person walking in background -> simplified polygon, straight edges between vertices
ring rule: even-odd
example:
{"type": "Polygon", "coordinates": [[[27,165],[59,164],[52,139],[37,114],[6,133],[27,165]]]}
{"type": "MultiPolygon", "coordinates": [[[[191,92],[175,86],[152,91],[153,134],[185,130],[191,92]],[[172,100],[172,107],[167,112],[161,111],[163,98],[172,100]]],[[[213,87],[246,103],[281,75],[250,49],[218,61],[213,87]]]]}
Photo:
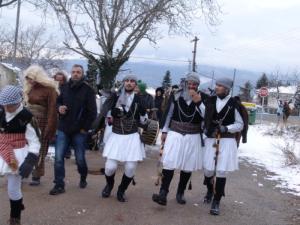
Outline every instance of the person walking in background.
{"type": "Polygon", "coordinates": [[[162,87],[160,87],[156,89],[155,94],[154,104],[156,109],[157,109],[156,115],[157,121],[159,121],[160,123],[162,116],[163,112],[162,111],[162,106],[164,98],[164,91],[162,87]]]}
{"type": "Polygon", "coordinates": [[[58,82],[59,86],[60,89],[61,87],[61,86],[67,82],[67,78],[66,74],[62,71],[57,71],[53,77],[54,80],[58,82]]]}
{"type": "MultiPolygon", "coordinates": [[[[10,201],[10,214],[9,225],[21,225],[21,211],[24,210],[23,199],[21,188],[22,179],[29,176],[34,166],[38,160],[38,155],[40,146],[37,123],[34,123],[33,115],[22,105],[22,92],[17,86],[8,85],[3,88],[0,94],[0,129],[1,127],[0,135],[0,176],[6,175],[7,181],[7,190],[10,201]]],[[[4,208],[1,202],[1,210],[4,208]]],[[[1,218],[1,224],[3,224],[3,218],[1,218]]]]}
{"type": "Polygon", "coordinates": [[[43,68],[37,65],[33,65],[24,71],[24,75],[25,79],[24,84],[24,97],[25,103],[28,108],[32,113],[37,120],[39,127],[41,131],[41,146],[39,154],[39,159],[36,165],[32,174],[32,181],[30,185],[36,186],[40,184],[40,177],[45,175],[45,158],[48,152],[49,142],[50,140],[54,139],[56,130],[57,122],[56,99],[59,93],[58,84],[53,79],[49,78],[47,74],[43,68]]]}
{"type": "Polygon", "coordinates": [[[84,189],[87,185],[86,179],[88,170],[85,157],[86,143],[87,133],[96,117],[97,112],[96,105],[95,94],[93,90],[84,80],[84,71],[82,65],[75,64],[72,68],[70,80],[61,87],[61,93],[57,99],[57,109],[59,113],[59,119],[56,143],[55,148],[54,180],[55,186],[50,190],[49,195],[55,195],[60,194],[65,192],[65,182],[64,184],[65,172],[64,160],[65,152],[71,143],[74,149],[77,167],[80,177],[79,187],[84,189]]]}
{"type": "Polygon", "coordinates": [[[292,112],[292,109],[290,105],[292,101],[293,100],[288,100],[290,101],[285,101],[283,105],[283,123],[285,130],[287,127],[287,121],[289,117],[292,112]]]}
{"type": "Polygon", "coordinates": [[[276,128],[279,126],[281,119],[283,116],[283,106],[284,108],[283,102],[282,100],[278,98],[277,100],[277,104],[278,104],[276,113],[277,115],[277,121],[276,128]]]}
{"type": "Polygon", "coordinates": [[[139,97],[141,101],[142,106],[145,108],[148,116],[148,118],[152,118],[153,114],[154,104],[154,99],[150,94],[146,92],[147,86],[148,85],[140,80],[137,82],[137,86],[135,88],[135,92],[139,97]]]}
{"type": "MultiPolygon", "coordinates": [[[[67,78],[66,74],[62,71],[57,71],[53,77],[54,80],[58,82],[59,86],[60,90],[62,86],[67,82],[67,78]]],[[[66,151],[65,153],[65,157],[66,159],[70,159],[72,154],[71,147],[72,146],[69,146],[66,151]]]]}

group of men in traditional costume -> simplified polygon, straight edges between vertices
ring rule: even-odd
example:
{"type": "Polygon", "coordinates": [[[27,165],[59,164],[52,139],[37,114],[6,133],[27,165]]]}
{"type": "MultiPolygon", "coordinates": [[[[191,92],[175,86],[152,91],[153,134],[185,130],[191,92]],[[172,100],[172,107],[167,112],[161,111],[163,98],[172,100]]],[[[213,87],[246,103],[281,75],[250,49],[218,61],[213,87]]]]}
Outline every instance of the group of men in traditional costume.
{"type": "MultiPolygon", "coordinates": [[[[230,91],[233,84],[231,79],[225,78],[216,80],[215,96],[209,96],[198,91],[200,81],[197,73],[191,72],[182,81],[179,89],[173,92],[169,98],[167,106],[161,120],[161,124],[163,153],[161,158],[162,166],[162,180],[159,193],[152,196],[152,200],[161,205],[166,205],[169,189],[175,170],[180,170],[180,178],[177,188],[176,199],[179,204],[186,204],[184,193],[193,171],[204,170],[204,183],[207,187],[207,193],[204,199],[205,203],[211,204],[210,214],[218,216],[220,200],[225,194],[225,186],[227,173],[238,169],[237,145],[234,134],[243,130],[244,123],[236,101],[230,96],[230,91]]],[[[129,185],[133,180],[138,163],[145,158],[145,146],[140,137],[139,126],[146,130],[149,122],[145,107],[138,95],[134,93],[137,82],[137,77],[133,75],[126,75],[123,80],[121,87],[106,100],[98,117],[96,124],[98,128],[105,124],[112,126],[112,133],[107,137],[102,157],[106,157],[105,170],[106,184],[101,193],[103,198],[108,198],[111,194],[115,181],[115,175],[119,162],[124,163],[124,173],[120,184],[117,190],[117,199],[121,202],[127,201],[125,193],[129,185]],[[110,122],[105,121],[108,116],[110,122]]],[[[29,176],[38,159],[38,151],[40,147],[39,130],[34,127],[34,120],[32,115],[22,104],[22,95],[19,89],[13,86],[7,86],[0,93],[0,104],[4,108],[0,113],[0,145],[0,175],[6,175],[8,179],[8,190],[11,206],[11,225],[15,220],[19,224],[21,211],[24,207],[22,202],[21,183],[22,178],[29,176]]],[[[64,152],[67,148],[66,144],[60,148],[56,148],[55,173],[55,180],[56,186],[50,191],[51,195],[64,193],[64,171],[63,164],[64,152]],[[62,170],[58,170],[58,160],[61,160],[62,170]]],[[[57,99],[57,109],[63,120],[66,113],[65,105],[71,101],[71,88],[82,84],[82,75],[76,80],[76,74],[72,74],[71,87],[57,99]]],[[[86,188],[87,167],[83,157],[76,157],[77,161],[83,159],[83,167],[78,163],[78,169],[81,175],[80,188],[86,188]]],[[[81,128],[78,124],[78,135],[85,134],[89,127],[81,128]]],[[[94,100],[91,100],[91,118],[94,114],[94,100]]],[[[79,107],[77,114],[87,113],[79,107]]],[[[79,69],[83,74],[83,69],[75,65],[74,69],[79,69]]],[[[76,97],[76,99],[83,99],[84,95],[76,97]]],[[[75,145],[76,154],[80,152],[75,145]]]]}
{"type": "Polygon", "coordinates": [[[184,193],[185,189],[193,171],[204,169],[204,183],[207,187],[207,193],[204,199],[204,203],[212,203],[210,213],[213,215],[219,215],[219,206],[221,198],[225,195],[225,191],[226,176],[228,172],[238,169],[237,144],[235,138],[235,133],[240,132],[243,128],[243,121],[236,102],[230,95],[230,91],[233,84],[231,80],[227,78],[221,78],[216,81],[215,96],[208,96],[198,92],[198,87],[200,83],[199,76],[195,73],[190,73],[184,80],[181,89],[172,95],[162,123],[162,143],[164,143],[164,149],[162,157],[163,170],[162,171],[162,183],[160,189],[159,194],[153,194],[152,200],[161,205],[166,205],[169,188],[175,169],[180,169],[180,177],[177,189],[176,199],[179,204],[185,204],[184,193]],[[216,140],[219,144],[218,155],[216,155],[216,140]],[[207,137],[203,140],[204,135],[207,137]]]}
{"type": "MultiPolygon", "coordinates": [[[[235,99],[231,97],[230,92],[233,82],[227,78],[221,78],[216,81],[215,95],[211,96],[198,92],[200,81],[197,73],[191,72],[181,82],[181,88],[171,95],[161,123],[162,134],[161,139],[163,150],[161,161],[163,166],[162,173],[162,181],[159,193],[152,196],[152,200],[161,205],[166,205],[169,187],[176,169],[180,170],[180,177],[177,189],[176,199],[179,204],[186,204],[184,193],[193,171],[204,170],[204,183],[207,187],[207,193],[203,201],[208,204],[212,203],[210,213],[214,215],[219,215],[219,206],[221,198],[225,195],[225,186],[227,173],[238,169],[237,144],[235,138],[235,134],[243,129],[244,123],[239,108],[235,99]],[[216,157],[216,142],[218,142],[218,154],[216,157]]],[[[105,115],[109,115],[112,120],[112,132],[105,145],[103,155],[107,160],[105,166],[105,175],[107,183],[102,192],[103,199],[109,197],[114,186],[115,173],[119,162],[124,162],[125,171],[117,191],[117,199],[121,202],[127,201],[124,194],[134,175],[138,161],[142,161],[145,156],[144,146],[139,137],[138,127],[147,127],[147,116],[146,111],[138,97],[133,91],[137,83],[137,78],[131,74],[124,78],[122,87],[107,100],[100,115],[101,119],[99,123],[104,124],[105,115]]]]}

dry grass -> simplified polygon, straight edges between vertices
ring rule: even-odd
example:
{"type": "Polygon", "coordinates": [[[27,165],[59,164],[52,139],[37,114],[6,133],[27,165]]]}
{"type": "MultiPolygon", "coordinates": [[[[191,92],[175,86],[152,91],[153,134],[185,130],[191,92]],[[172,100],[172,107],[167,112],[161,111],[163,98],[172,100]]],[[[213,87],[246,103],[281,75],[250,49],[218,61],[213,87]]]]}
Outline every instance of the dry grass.
{"type": "Polygon", "coordinates": [[[293,143],[286,141],[284,145],[280,145],[274,146],[277,148],[281,150],[284,156],[285,160],[285,165],[288,166],[296,165],[300,164],[300,159],[296,156],[295,152],[295,148],[296,144],[294,140],[293,143]]]}

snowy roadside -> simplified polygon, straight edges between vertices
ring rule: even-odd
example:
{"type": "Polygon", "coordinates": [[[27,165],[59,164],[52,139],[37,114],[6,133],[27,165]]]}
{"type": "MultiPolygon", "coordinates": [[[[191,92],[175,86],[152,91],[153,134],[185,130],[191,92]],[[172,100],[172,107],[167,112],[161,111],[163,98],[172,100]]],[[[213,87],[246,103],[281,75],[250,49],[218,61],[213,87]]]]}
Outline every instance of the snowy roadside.
{"type": "Polygon", "coordinates": [[[275,128],[274,124],[268,125],[255,125],[249,127],[248,136],[248,143],[240,145],[239,152],[239,158],[244,159],[253,164],[265,167],[268,171],[272,172],[276,175],[266,177],[265,179],[280,181],[276,187],[283,188],[282,192],[289,193],[300,196],[300,164],[294,165],[286,165],[286,158],[283,153],[281,148],[285,146],[288,142],[290,146],[295,146],[294,153],[299,160],[300,156],[300,146],[299,139],[294,143],[293,137],[295,134],[294,130],[290,130],[279,133],[275,128]]]}

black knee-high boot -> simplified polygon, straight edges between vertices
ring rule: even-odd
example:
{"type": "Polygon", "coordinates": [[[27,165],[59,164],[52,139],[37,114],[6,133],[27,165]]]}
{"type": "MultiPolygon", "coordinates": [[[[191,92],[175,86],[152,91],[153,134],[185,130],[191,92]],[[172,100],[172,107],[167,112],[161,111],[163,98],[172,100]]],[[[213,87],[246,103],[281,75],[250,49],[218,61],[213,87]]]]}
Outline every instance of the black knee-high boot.
{"type": "Polygon", "coordinates": [[[10,225],[18,225],[20,224],[21,216],[21,211],[24,210],[24,206],[22,202],[23,200],[22,198],[18,200],[10,200],[10,205],[11,209],[10,216],[10,225]]]}
{"type": "Polygon", "coordinates": [[[203,202],[208,204],[211,203],[213,195],[213,182],[212,178],[214,177],[207,177],[205,176],[203,184],[207,186],[207,192],[205,197],[204,198],[203,202]]]}
{"type": "Polygon", "coordinates": [[[113,175],[109,176],[105,175],[106,181],[107,183],[102,192],[102,196],[103,198],[107,198],[109,197],[114,186],[114,182],[115,172],[113,175]]]}
{"type": "Polygon", "coordinates": [[[126,191],[133,178],[133,177],[130,178],[125,175],[125,174],[124,172],[122,179],[121,184],[119,185],[117,193],[117,197],[118,201],[122,202],[126,202],[127,200],[125,195],[125,191],[126,191]]]}
{"type": "Polygon", "coordinates": [[[219,215],[220,213],[219,204],[220,206],[220,201],[223,195],[224,197],[225,195],[225,190],[226,178],[221,178],[217,177],[216,180],[216,193],[214,194],[214,198],[211,207],[210,214],[215,215],[219,215]]]}
{"type": "Polygon", "coordinates": [[[188,182],[190,178],[192,173],[191,172],[187,172],[181,171],[180,174],[180,179],[178,185],[177,193],[176,195],[176,199],[179,204],[186,204],[186,201],[184,197],[184,193],[188,182]]]}
{"type": "Polygon", "coordinates": [[[152,199],[155,202],[161,205],[166,205],[167,203],[167,195],[169,191],[169,187],[174,174],[174,170],[169,170],[163,169],[162,172],[162,182],[159,194],[153,194],[152,199]]]}

